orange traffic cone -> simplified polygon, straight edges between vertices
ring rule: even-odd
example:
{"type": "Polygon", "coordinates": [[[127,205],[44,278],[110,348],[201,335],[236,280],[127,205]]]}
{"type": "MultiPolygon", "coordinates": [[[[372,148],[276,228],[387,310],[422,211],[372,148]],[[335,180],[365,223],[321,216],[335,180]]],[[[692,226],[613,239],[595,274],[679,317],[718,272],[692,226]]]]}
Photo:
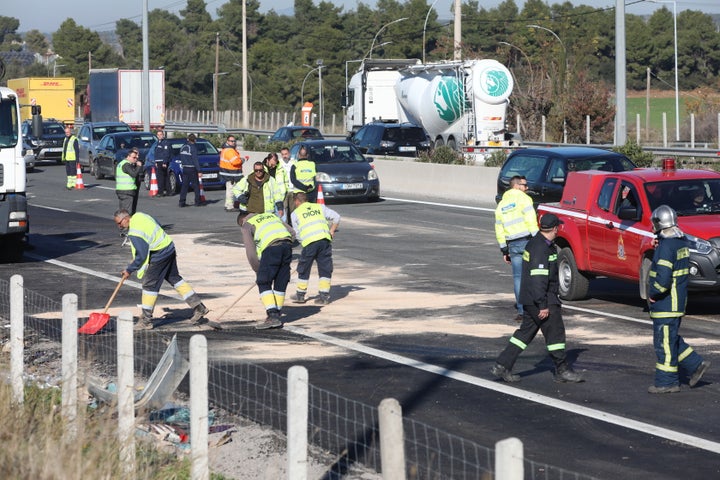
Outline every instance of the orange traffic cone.
{"type": "Polygon", "coordinates": [[[199,194],[201,204],[206,202],[206,199],[203,187],[202,178],[199,178],[198,180],[199,190],[199,194]]]}
{"type": "Polygon", "coordinates": [[[82,176],[82,168],[79,163],[77,163],[76,184],[75,188],[76,190],[83,189],[85,188],[82,176]]]}
{"type": "Polygon", "coordinates": [[[150,186],[149,193],[151,197],[155,197],[159,192],[158,184],[156,175],[156,171],[155,167],[152,167],[151,172],[150,186]]]}
{"type": "Polygon", "coordinates": [[[317,198],[316,203],[318,204],[325,205],[324,197],[322,188],[322,184],[318,184],[317,189],[317,198]]]}

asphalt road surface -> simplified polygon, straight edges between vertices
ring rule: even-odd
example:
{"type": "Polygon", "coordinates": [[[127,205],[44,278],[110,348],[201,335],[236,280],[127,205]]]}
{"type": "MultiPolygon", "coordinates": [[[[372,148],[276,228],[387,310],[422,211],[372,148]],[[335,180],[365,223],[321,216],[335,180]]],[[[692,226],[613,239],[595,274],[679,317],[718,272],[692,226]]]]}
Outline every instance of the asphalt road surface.
{"type": "MultiPolygon", "coordinates": [[[[440,199],[396,198],[387,191],[381,202],[332,205],[343,216],[342,239],[335,247],[336,266],[346,261],[359,262],[371,269],[400,271],[397,281],[386,285],[403,291],[450,298],[454,295],[475,295],[484,300],[459,306],[449,302],[439,310],[395,308],[392,303],[380,306],[388,322],[409,321],[417,327],[401,333],[356,334],[328,324],[322,336],[296,321],[279,330],[258,332],[251,328],[225,330],[207,335],[210,343],[246,339],[256,342],[288,341],[338,343],[346,354],[303,361],[315,386],[373,406],[386,397],[398,398],[406,416],[489,447],[505,437],[522,439],[527,458],[571,471],[606,479],[720,479],[720,341],[718,333],[720,299],[716,296],[693,296],[680,333],[714,365],[697,387],[670,395],[650,395],[645,391],[652,382],[654,363],[650,323],[635,286],[599,278],[591,283],[591,298],[566,304],[564,314],[569,331],[568,355],[588,381],[578,385],[555,384],[541,334],[515,364],[522,381],[511,386],[495,380],[488,372],[508,337],[469,335],[470,329],[501,323],[512,326],[513,308],[507,297],[513,282],[494,240],[492,206],[444,205],[440,199]],[[424,330],[423,325],[439,315],[455,317],[459,322],[441,334],[424,330]]],[[[128,258],[111,217],[117,206],[112,180],[95,180],[85,174],[85,191],[65,191],[63,166],[42,165],[28,176],[32,247],[23,263],[0,265],[0,279],[22,273],[25,287],[60,301],[63,293],[78,293],[80,310],[105,305],[128,258]]],[[[143,189],[138,209],[156,217],[172,233],[198,233],[198,242],[209,245],[240,243],[233,215],[222,211],[222,191],[207,192],[209,206],[177,209],[177,197],[149,199],[143,189]]],[[[115,303],[134,307],[140,297],[137,289],[122,289],[115,303]]],[[[263,367],[284,374],[296,361],[265,361],[263,367]]],[[[245,256],[227,260],[230,267],[245,256]]],[[[187,277],[202,274],[180,272],[187,277]]]]}

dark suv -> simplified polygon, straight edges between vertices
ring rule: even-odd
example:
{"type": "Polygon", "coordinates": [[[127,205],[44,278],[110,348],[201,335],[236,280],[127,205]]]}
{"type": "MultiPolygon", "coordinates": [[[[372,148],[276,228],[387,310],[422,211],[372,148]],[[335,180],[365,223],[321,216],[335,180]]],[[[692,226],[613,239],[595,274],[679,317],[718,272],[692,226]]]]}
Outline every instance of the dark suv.
{"type": "Polygon", "coordinates": [[[62,148],[65,136],[63,124],[55,119],[47,119],[42,121],[42,135],[38,138],[33,135],[32,120],[25,120],[22,124],[22,136],[26,146],[33,151],[35,157],[35,161],[48,160],[52,160],[61,163],[62,152],[62,148]]]}
{"type": "Polygon", "coordinates": [[[532,197],[534,204],[556,202],[560,202],[568,171],[601,170],[615,172],[631,170],[637,168],[635,164],[622,154],[598,148],[586,147],[555,147],[553,148],[532,148],[515,151],[509,155],[500,170],[497,181],[497,193],[495,200],[499,202],[503,194],[509,187],[509,182],[512,177],[518,175],[526,177],[528,186],[526,193],[532,197]]]}
{"type": "Polygon", "coordinates": [[[410,123],[394,123],[372,122],[363,126],[351,136],[350,141],[354,144],[365,154],[374,154],[404,156],[417,156],[419,153],[430,149],[430,142],[423,128],[410,123]]]}

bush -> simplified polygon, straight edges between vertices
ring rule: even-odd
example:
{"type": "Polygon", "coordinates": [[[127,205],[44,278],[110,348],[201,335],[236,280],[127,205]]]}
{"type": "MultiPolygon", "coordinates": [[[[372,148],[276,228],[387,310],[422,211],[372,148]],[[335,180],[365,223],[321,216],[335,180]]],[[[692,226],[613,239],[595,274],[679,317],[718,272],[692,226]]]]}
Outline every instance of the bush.
{"type": "Polygon", "coordinates": [[[250,151],[264,151],[264,143],[260,141],[260,140],[257,136],[248,134],[243,136],[242,145],[242,149],[250,151]]]}
{"type": "Polygon", "coordinates": [[[501,149],[497,150],[494,150],[490,156],[485,159],[484,165],[488,167],[501,167],[504,163],[507,158],[507,155],[505,151],[501,149]]]}
{"type": "Polygon", "coordinates": [[[613,151],[623,154],[635,163],[639,167],[651,167],[653,163],[654,157],[652,153],[643,151],[641,146],[631,139],[629,139],[624,146],[617,147],[613,148],[613,151]]]}
{"type": "Polygon", "coordinates": [[[449,164],[465,164],[463,156],[458,152],[447,146],[440,146],[429,152],[421,152],[417,158],[418,162],[428,163],[449,164]]]}

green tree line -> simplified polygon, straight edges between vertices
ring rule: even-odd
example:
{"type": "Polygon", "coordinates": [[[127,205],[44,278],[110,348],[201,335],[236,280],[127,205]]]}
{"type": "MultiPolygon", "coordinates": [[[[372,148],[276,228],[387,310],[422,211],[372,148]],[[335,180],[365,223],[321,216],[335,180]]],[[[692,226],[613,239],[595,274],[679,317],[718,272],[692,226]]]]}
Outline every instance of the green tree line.
{"type": "MultiPolygon", "coordinates": [[[[294,0],[294,16],[259,12],[259,0],[246,0],[248,64],[252,111],[298,111],[303,101],[318,102],[315,72],[307,80],[302,100],[301,84],[318,60],[323,60],[323,94],[326,115],[342,114],[341,95],[345,88],[346,68],[351,76],[362,58],[424,58],[428,61],[450,60],[453,56],[453,21],[441,21],[427,0],[378,0],[375,9],[360,2],[354,10],[345,10],[327,1],[294,0]]],[[[527,0],[521,10],[513,0],[507,0],[494,8],[483,8],[478,0],[469,0],[462,4],[462,58],[494,58],[509,66],[517,83],[511,100],[515,112],[532,117],[547,115],[558,130],[576,108],[584,112],[589,102],[602,123],[613,116],[602,104],[607,103],[615,77],[615,9],[602,9],[566,2],[549,5],[543,0],[527,0]]],[[[149,67],[166,69],[166,103],[169,108],[212,110],[213,74],[215,70],[216,41],[219,37],[219,72],[228,73],[218,77],[218,109],[238,109],[242,104],[242,0],[230,0],[217,9],[213,20],[204,0],[190,0],[178,14],[159,9],[149,12],[149,67]]],[[[63,76],[75,76],[79,93],[87,82],[89,61],[93,68],[142,68],[141,24],[128,19],[117,20],[115,31],[118,45],[109,45],[98,32],[84,28],[68,17],[47,40],[38,30],[24,33],[27,49],[43,53],[50,46],[61,58],[63,76]]],[[[653,88],[674,89],[674,62],[673,13],[665,7],[646,18],[630,14],[626,15],[627,81],[628,89],[645,89],[647,69],[651,70],[653,88]]],[[[678,70],[681,90],[720,87],[720,34],[712,16],[687,9],[678,14],[678,70]]],[[[0,50],[21,49],[18,19],[0,16],[0,50]]],[[[24,67],[10,64],[6,78],[48,75],[47,65],[24,67]]]]}

